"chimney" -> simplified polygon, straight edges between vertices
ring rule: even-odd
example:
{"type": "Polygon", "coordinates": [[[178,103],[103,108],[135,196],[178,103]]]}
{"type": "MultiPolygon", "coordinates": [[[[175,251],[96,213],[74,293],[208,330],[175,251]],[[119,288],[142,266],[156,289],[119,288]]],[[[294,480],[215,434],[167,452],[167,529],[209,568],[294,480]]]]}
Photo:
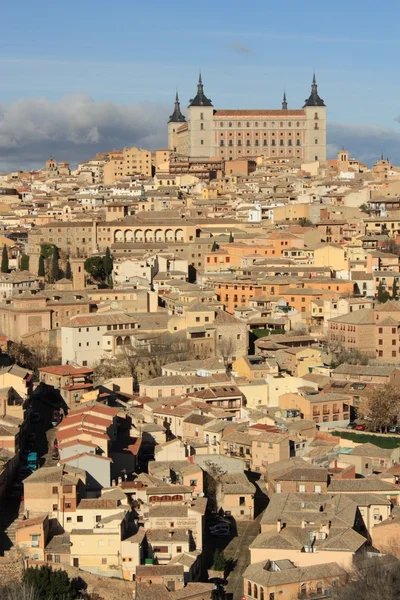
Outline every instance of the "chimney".
{"type": "Polygon", "coordinates": [[[277,533],[281,533],[280,532],[282,528],[282,523],[281,519],[277,519],[277,533]]]}
{"type": "Polygon", "coordinates": [[[306,525],[306,521],[303,519],[302,518],[301,524],[301,528],[304,529],[305,529],[306,525]]]}

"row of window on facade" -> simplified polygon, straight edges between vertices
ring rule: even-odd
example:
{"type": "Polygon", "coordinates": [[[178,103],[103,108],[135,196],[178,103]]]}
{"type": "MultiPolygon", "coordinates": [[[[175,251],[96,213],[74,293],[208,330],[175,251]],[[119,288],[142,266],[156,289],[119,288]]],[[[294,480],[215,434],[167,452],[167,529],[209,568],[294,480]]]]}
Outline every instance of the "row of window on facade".
{"type": "MultiPolygon", "coordinates": [[[[292,147],[293,143],[292,139],[287,140],[287,145],[284,139],[279,139],[279,146],[286,146],[292,147]]],[[[257,146],[261,145],[258,139],[255,139],[253,145],[250,139],[246,139],[246,146],[250,146],[252,145],[257,146]]],[[[262,146],[268,146],[268,140],[264,138],[262,146]]],[[[226,143],[221,138],[219,146],[223,147],[226,143]]],[[[272,138],[271,142],[271,146],[276,146],[276,140],[272,138]]],[[[297,138],[296,142],[296,146],[301,146],[301,140],[297,138]]],[[[234,146],[233,140],[230,139],[228,142],[228,146],[234,146]]],[[[242,140],[238,139],[236,146],[242,146],[242,140]]],[[[315,144],[318,144],[318,140],[315,138],[315,144]]],[[[200,141],[203,143],[203,140],[200,141]]]]}
{"type": "MultiPolygon", "coordinates": [[[[245,124],[246,127],[254,126],[256,128],[261,127],[265,128],[270,127],[275,127],[277,123],[273,122],[269,123],[269,122],[255,122],[254,123],[247,121],[245,124]]],[[[295,125],[290,122],[284,123],[286,122],[279,122],[279,127],[285,127],[283,126],[292,127],[292,126],[299,127],[304,127],[304,122],[297,121],[295,125]]],[[[231,121],[227,124],[221,121],[219,126],[222,128],[226,128],[226,126],[230,127],[236,127],[241,128],[242,124],[240,121],[236,123],[231,121]]],[[[319,114],[315,113],[315,119],[318,119],[318,115],[319,114]]]]}

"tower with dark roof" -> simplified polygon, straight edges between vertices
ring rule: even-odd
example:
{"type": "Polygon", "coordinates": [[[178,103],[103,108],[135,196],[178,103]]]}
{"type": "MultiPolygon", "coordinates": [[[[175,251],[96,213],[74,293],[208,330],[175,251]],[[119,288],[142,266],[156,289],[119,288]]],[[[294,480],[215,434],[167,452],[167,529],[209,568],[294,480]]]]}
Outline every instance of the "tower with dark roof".
{"type": "Polygon", "coordinates": [[[178,93],[178,91],[176,91],[175,101],[174,106],[174,110],[172,114],[169,118],[169,123],[179,123],[186,122],[186,118],[185,117],[182,113],[180,107],[180,103],[178,93]]]}
{"type": "Polygon", "coordinates": [[[179,127],[186,123],[186,118],[182,113],[180,107],[180,103],[178,93],[178,91],[176,91],[173,113],[170,115],[168,123],[168,148],[176,152],[178,143],[177,140],[177,131],[179,127]]]}
{"type": "Polygon", "coordinates": [[[288,105],[286,97],[286,93],[284,90],[284,93],[282,103],[282,110],[286,110],[288,109],[288,105]]]}
{"type": "Polygon", "coordinates": [[[188,112],[188,146],[190,150],[190,157],[209,158],[215,156],[214,121],[214,110],[211,100],[205,95],[201,72],[200,71],[197,87],[197,92],[194,98],[189,101],[188,112]]]}
{"type": "Polygon", "coordinates": [[[312,161],[326,162],[326,106],[323,100],[318,93],[318,88],[315,74],[314,72],[311,88],[311,92],[303,107],[306,116],[305,149],[305,154],[304,158],[307,162],[312,161]]]}
{"type": "Polygon", "coordinates": [[[315,73],[314,72],[311,88],[311,93],[308,99],[305,100],[304,108],[308,106],[309,107],[325,107],[325,104],[318,94],[318,87],[317,85],[315,73]]]}

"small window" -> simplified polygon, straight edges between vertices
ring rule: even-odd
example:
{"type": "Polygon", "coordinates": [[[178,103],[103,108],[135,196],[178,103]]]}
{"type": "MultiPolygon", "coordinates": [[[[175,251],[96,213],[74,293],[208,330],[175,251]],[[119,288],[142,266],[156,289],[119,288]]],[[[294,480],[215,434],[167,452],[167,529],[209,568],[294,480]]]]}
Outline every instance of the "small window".
{"type": "Polygon", "coordinates": [[[83,517],[82,515],[78,515],[77,517],[77,521],[78,523],[82,523],[83,521],[83,517]]]}

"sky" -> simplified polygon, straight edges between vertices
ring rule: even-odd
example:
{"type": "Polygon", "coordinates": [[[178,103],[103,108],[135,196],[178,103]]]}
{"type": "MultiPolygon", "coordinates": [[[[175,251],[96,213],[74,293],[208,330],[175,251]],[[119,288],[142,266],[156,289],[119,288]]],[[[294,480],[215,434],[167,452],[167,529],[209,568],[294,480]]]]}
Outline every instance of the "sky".
{"type": "Polygon", "coordinates": [[[49,156],[75,164],[93,156],[96,152],[136,145],[152,149],[166,146],[166,122],[172,111],[175,92],[178,88],[183,111],[196,92],[198,73],[201,68],[205,92],[217,108],[279,108],[285,89],[290,108],[300,108],[309,94],[314,69],[321,96],[327,105],[328,131],[328,153],[331,158],[343,146],[353,155],[371,165],[383,153],[395,164],[400,164],[400,79],[398,75],[400,2],[388,0],[383,7],[374,0],[339,0],[335,2],[286,0],[278,3],[270,0],[204,0],[197,2],[174,0],[71,0],[64,2],[41,0],[20,0],[5,3],[2,9],[2,33],[0,43],[0,171],[41,167],[49,156]]]}

